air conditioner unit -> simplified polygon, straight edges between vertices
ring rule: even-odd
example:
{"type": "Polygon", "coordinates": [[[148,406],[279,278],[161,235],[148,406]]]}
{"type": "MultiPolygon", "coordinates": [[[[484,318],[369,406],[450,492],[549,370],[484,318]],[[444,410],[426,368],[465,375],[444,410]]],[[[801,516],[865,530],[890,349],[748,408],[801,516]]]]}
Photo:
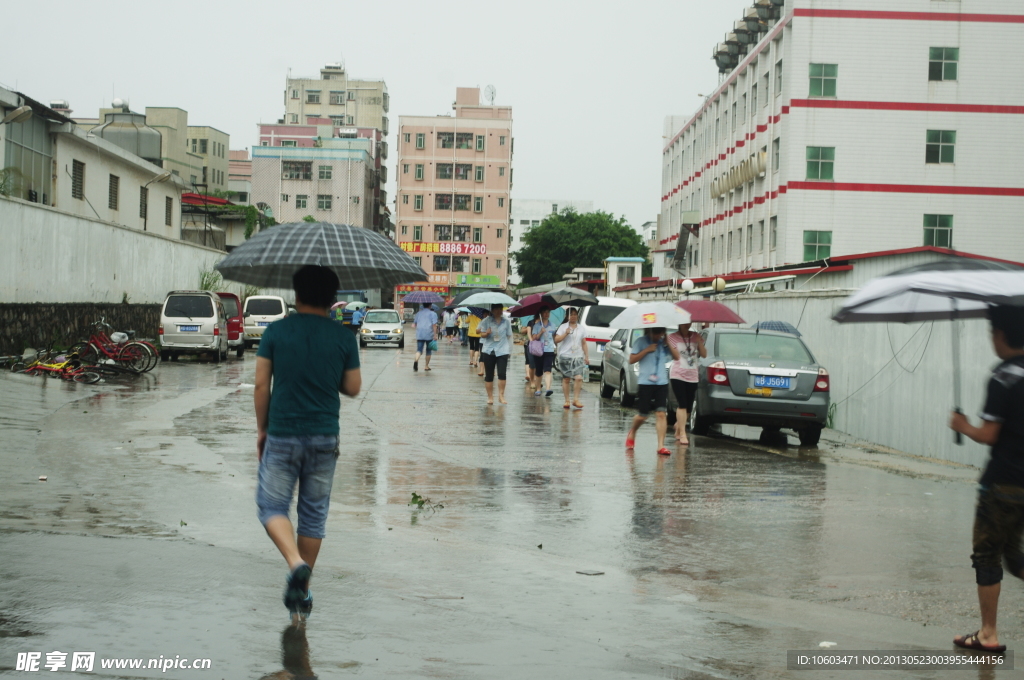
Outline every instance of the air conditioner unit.
{"type": "Polygon", "coordinates": [[[734,22],[734,32],[741,43],[749,44],[757,41],[757,32],[751,32],[746,22],[742,20],[734,22]]]}

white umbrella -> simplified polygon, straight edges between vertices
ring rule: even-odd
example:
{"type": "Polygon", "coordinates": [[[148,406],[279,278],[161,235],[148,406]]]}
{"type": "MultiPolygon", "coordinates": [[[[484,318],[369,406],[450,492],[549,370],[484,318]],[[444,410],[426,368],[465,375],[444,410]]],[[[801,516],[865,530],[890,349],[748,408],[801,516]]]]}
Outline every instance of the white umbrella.
{"type": "Polygon", "coordinates": [[[679,324],[691,323],[691,315],[671,302],[663,301],[641,303],[626,308],[609,323],[609,328],[660,328],[675,329],[679,324]]]}

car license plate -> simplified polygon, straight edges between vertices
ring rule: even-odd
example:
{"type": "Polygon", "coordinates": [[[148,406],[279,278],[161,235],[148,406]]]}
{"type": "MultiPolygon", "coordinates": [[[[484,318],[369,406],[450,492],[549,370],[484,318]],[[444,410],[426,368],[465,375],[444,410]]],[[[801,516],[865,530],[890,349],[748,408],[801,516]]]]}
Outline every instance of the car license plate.
{"type": "Polygon", "coordinates": [[[269,326],[271,322],[257,322],[257,327],[265,327],[269,326]]]}
{"type": "Polygon", "coordinates": [[[374,338],[376,340],[388,340],[388,336],[386,335],[375,335],[374,338]]]}
{"type": "Polygon", "coordinates": [[[178,327],[179,332],[197,332],[200,330],[200,326],[196,325],[184,325],[178,327]]]}
{"type": "Polygon", "coordinates": [[[769,397],[772,395],[772,388],[747,388],[746,393],[747,395],[751,395],[769,397]]]}
{"type": "Polygon", "coordinates": [[[758,387],[780,389],[790,389],[790,378],[786,377],[759,375],[754,375],[754,386],[758,387]]]}

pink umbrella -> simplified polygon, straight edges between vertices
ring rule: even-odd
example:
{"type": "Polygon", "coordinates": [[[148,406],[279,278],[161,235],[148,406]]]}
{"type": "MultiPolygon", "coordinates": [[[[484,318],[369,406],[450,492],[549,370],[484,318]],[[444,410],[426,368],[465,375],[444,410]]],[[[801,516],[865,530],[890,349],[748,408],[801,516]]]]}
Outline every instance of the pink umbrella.
{"type": "Polygon", "coordinates": [[[545,301],[542,293],[536,293],[527,296],[520,300],[518,305],[510,310],[510,315],[514,317],[536,316],[543,309],[552,310],[560,306],[549,301],[545,301]]]}
{"type": "Polygon", "coordinates": [[[719,302],[710,300],[683,300],[674,304],[690,314],[693,322],[706,323],[728,323],[741,324],[746,322],[727,306],[719,302]]]}
{"type": "Polygon", "coordinates": [[[333,306],[332,304],[331,310],[334,310],[338,308],[343,307],[347,304],[347,301],[336,302],[333,306]]]}

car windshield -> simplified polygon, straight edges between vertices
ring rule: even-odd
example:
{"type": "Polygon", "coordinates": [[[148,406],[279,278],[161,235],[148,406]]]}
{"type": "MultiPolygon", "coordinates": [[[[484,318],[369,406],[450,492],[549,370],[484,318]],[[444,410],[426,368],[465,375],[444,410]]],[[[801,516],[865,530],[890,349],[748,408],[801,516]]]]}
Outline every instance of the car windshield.
{"type": "Polygon", "coordinates": [[[363,320],[364,323],[399,323],[400,319],[398,313],[393,311],[372,311],[367,313],[363,320]]]}
{"type": "Polygon", "coordinates": [[[726,359],[760,359],[809,363],[814,362],[802,341],[797,338],[760,333],[720,333],[717,335],[715,356],[726,359]]]}
{"type": "Polygon", "coordinates": [[[164,311],[164,316],[171,318],[209,318],[214,316],[211,297],[200,295],[176,295],[168,298],[164,311]]]}
{"type": "Polygon", "coordinates": [[[222,297],[221,300],[227,317],[231,318],[239,316],[238,304],[235,298],[230,298],[222,297]]]}
{"type": "Polygon", "coordinates": [[[624,307],[605,305],[596,305],[588,308],[586,321],[586,325],[596,327],[606,328],[624,309],[624,307]]]}
{"type": "Polygon", "coordinates": [[[246,303],[246,310],[249,314],[256,315],[267,315],[265,316],[279,315],[283,313],[283,307],[280,300],[272,299],[249,299],[246,303]]]}
{"type": "Polygon", "coordinates": [[[363,293],[360,291],[356,291],[352,292],[338,292],[336,295],[336,302],[348,302],[363,301],[363,293]]]}

